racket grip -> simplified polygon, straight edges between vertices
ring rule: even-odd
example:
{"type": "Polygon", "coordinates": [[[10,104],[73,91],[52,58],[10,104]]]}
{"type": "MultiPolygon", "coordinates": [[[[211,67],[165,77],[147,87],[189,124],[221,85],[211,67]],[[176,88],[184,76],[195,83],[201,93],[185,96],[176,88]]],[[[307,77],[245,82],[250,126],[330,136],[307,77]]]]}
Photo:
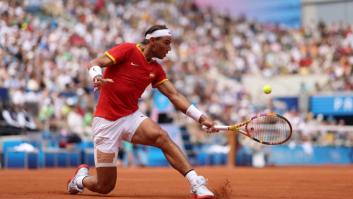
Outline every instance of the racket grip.
{"type": "MultiPolygon", "coordinates": [[[[216,125],[213,127],[217,130],[228,130],[229,126],[221,125],[216,125]]],[[[202,126],[202,129],[207,130],[205,129],[209,129],[205,126],[202,126]]]]}
{"type": "Polygon", "coordinates": [[[228,130],[229,126],[221,125],[215,125],[214,128],[218,130],[228,130]]]}

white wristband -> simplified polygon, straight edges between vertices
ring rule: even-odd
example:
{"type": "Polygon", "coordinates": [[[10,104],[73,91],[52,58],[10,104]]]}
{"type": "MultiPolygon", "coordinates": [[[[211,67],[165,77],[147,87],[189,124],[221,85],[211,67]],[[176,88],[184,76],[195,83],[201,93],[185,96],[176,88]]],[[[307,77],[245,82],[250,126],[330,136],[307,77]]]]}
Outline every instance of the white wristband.
{"type": "Polygon", "coordinates": [[[89,70],[89,74],[92,79],[93,79],[97,76],[99,75],[102,76],[102,70],[100,66],[92,66],[89,70]]]}
{"type": "Polygon", "coordinates": [[[203,113],[193,105],[190,105],[186,111],[186,115],[187,115],[196,121],[199,122],[199,120],[201,116],[203,113]]]}

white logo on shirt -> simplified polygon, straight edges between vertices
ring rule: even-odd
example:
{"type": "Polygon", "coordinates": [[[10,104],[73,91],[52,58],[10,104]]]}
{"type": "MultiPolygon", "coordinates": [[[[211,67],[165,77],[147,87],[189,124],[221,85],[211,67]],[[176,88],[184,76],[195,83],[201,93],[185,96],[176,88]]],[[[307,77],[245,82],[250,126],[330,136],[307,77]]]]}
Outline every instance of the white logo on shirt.
{"type": "Polygon", "coordinates": [[[131,65],[134,66],[139,66],[139,65],[132,62],[131,61],[131,65]]]}

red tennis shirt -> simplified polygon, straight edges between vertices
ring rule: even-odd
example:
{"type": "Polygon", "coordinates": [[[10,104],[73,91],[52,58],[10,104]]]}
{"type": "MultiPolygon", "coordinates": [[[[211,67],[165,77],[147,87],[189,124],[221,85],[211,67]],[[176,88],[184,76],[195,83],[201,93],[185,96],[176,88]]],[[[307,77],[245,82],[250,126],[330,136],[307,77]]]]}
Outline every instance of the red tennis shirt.
{"type": "Polygon", "coordinates": [[[130,114],[134,112],[138,109],[138,100],[148,85],[151,84],[154,88],[167,80],[166,75],[161,65],[154,61],[148,62],[145,58],[140,48],[139,44],[129,43],[124,43],[117,45],[105,52],[105,55],[109,57],[113,62],[115,64],[106,67],[104,72],[103,77],[112,79],[115,83],[106,83],[101,87],[98,102],[96,108],[95,116],[104,118],[113,121],[130,114]]]}

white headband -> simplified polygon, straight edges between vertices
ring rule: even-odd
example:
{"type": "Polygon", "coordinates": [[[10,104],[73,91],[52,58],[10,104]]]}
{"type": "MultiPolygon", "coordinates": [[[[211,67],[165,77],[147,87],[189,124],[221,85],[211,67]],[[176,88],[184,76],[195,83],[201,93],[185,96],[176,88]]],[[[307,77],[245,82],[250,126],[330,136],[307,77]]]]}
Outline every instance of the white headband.
{"type": "Polygon", "coordinates": [[[149,40],[150,38],[154,38],[168,36],[172,36],[169,29],[159,29],[161,30],[157,30],[151,33],[146,35],[145,38],[145,39],[149,40]]]}

